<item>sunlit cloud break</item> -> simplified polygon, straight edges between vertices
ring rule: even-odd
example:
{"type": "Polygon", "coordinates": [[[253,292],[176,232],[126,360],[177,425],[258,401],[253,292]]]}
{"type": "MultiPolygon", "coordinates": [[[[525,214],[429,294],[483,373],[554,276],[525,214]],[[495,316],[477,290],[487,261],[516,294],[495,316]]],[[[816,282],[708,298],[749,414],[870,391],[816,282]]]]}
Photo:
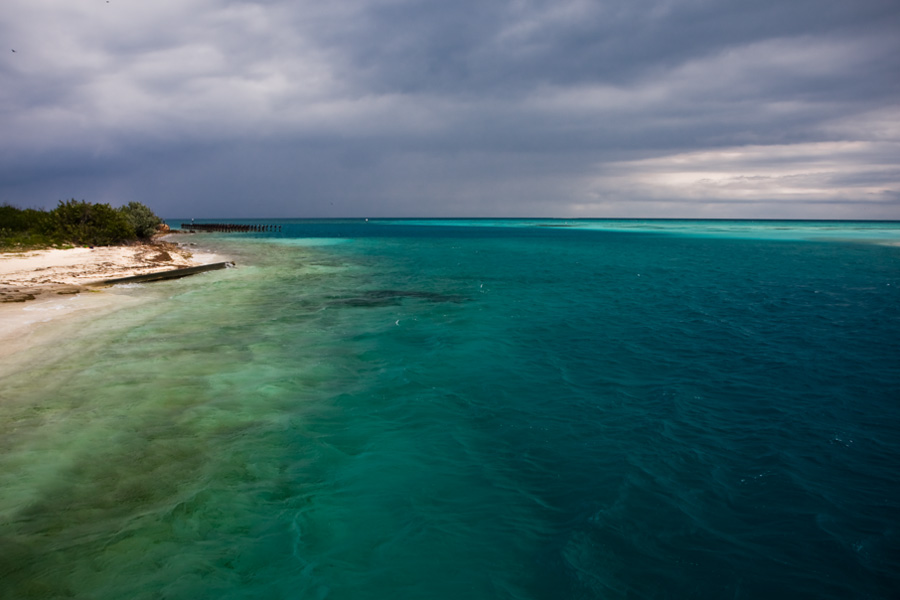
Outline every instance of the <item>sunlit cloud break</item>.
{"type": "Polygon", "coordinates": [[[803,144],[763,146],[750,146],[684,153],[649,159],[611,163],[603,166],[603,174],[591,183],[598,195],[625,193],[639,202],[695,202],[699,204],[726,204],[754,203],[799,204],[869,203],[877,205],[887,211],[895,209],[900,200],[900,165],[884,159],[900,152],[900,144],[884,142],[822,142],[803,144]]]}

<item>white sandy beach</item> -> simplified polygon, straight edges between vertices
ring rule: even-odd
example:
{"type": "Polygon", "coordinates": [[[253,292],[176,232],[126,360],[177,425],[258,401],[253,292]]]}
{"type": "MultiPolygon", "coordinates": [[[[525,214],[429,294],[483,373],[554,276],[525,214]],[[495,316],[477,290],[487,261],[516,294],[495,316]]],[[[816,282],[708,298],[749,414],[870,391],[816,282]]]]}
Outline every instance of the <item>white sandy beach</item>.
{"type": "Polygon", "coordinates": [[[141,245],[61,249],[49,249],[19,253],[0,253],[0,286],[8,288],[38,288],[57,285],[85,285],[109,279],[149,273],[215,262],[215,255],[194,254],[179,246],[170,243],[141,245]]]}
{"type": "Polygon", "coordinates": [[[211,253],[197,252],[166,242],[143,245],[62,249],[49,249],[17,253],[0,253],[0,360],[51,335],[63,319],[77,318],[79,314],[116,307],[131,300],[127,297],[85,286],[106,280],[219,262],[224,262],[225,258],[211,253]]]}

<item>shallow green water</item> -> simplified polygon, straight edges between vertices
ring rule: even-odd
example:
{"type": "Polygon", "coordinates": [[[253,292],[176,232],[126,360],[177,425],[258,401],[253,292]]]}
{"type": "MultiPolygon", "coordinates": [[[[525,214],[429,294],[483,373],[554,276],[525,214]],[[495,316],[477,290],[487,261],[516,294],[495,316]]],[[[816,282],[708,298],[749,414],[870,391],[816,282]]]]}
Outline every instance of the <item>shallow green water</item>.
{"type": "Polygon", "coordinates": [[[849,597],[888,597],[898,582],[897,484],[900,363],[900,249],[889,246],[897,224],[880,224],[873,243],[847,243],[844,229],[822,242],[796,234],[689,231],[679,222],[669,231],[536,227],[533,223],[285,222],[281,236],[193,236],[236,259],[239,268],[176,281],[112,290],[133,299],[125,309],[80,323],[64,343],[35,349],[0,370],[0,598],[328,598],[849,597]]]}

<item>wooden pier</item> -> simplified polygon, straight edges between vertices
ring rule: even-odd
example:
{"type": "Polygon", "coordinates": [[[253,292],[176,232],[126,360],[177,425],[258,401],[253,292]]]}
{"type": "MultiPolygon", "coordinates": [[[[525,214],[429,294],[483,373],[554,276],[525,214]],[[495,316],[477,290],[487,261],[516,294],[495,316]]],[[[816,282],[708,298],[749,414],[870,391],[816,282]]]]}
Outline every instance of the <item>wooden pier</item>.
{"type": "Polygon", "coordinates": [[[218,223],[191,223],[181,223],[180,227],[182,231],[195,232],[214,232],[229,233],[252,232],[281,232],[282,225],[266,224],[240,224],[218,223]]]}

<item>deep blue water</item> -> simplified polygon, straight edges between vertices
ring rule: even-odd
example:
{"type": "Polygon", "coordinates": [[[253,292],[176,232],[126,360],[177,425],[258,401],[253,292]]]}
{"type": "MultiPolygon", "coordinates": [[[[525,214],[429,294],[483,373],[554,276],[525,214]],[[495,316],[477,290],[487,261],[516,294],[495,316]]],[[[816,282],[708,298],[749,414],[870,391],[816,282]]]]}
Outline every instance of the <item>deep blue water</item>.
{"type": "Polygon", "coordinates": [[[281,221],[281,233],[179,236],[235,257],[239,268],[178,281],[113,290],[136,303],[70,333],[74,354],[39,349],[0,377],[2,444],[0,502],[0,597],[178,598],[893,598],[900,589],[900,249],[900,223],[441,221],[281,221]]]}

